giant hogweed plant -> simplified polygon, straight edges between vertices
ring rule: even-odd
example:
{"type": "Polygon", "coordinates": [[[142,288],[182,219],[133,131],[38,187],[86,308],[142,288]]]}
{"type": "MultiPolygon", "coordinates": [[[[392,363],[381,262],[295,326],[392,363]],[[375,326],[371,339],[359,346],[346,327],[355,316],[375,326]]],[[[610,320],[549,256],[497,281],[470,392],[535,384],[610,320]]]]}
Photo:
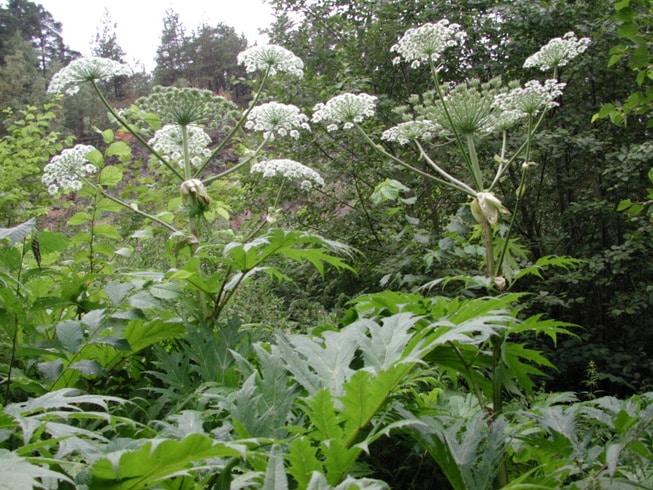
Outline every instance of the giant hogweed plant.
{"type": "MultiPolygon", "coordinates": [[[[337,254],[349,252],[345,246],[316,236],[298,232],[269,229],[264,222],[248,236],[225,244],[213,230],[215,216],[228,217],[227,211],[219,202],[214,205],[207,188],[212,183],[248,166],[253,174],[280,179],[279,197],[285,185],[294,184],[305,191],[325,184],[319,174],[301,163],[281,158],[258,161],[262,153],[278,137],[298,138],[300,131],[310,130],[306,117],[295,106],[273,102],[259,103],[269,78],[283,73],[301,78],[303,62],[289,51],[277,46],[259,46],[248,49],[239,55],[239,62],[245,65],[247,72],[262,72],[259,85],[248,107],[242,112],[230,101],[209,91],[190,88],[155,87],[150,95],[137,100],[134,106],[125,110],[118,110],[110,106],[99,87],[99,81],[129,74],[129,67],[120,63],[102,58],[87,58],[74,61],[54,76],[48,91],[73,95],[82,83],[90,84],[121,131],[127,132],[144,148],[170,179],[177,180],[179,196],[168,196],[169,201],[180,204],[173,212],[147,213],[137,201],[127,202],[107,189],[120,184],[123,174],[117,165],[105,165],[99,151],[83,144],[64,151],[45,166],[43,180],[51,194],[80,190],[85,187],[105,202],[137,215],[167,231],[177,256],[184,249],[187,262],[169,276],[171,280],[181,281],[197,292],[195,320],[201,324],[214,324],[238,287],[253,275],[264,271],[277,278],[285,277],[279,270],[263,264],[272,256],[280,256],[299,261],[307,260],[322,270],[325,263],[340,268],[348,267],[337,254]],[[223,151],[247,129],[263,135],[256,149],[245,150],[237,163],[216,172],[210,172],[223,151]],[[207,131],[219,129],[227,134],[219,141],[213,142],[207,131]],[[175,211],[186,216],[186,225],[174,216],[175,211]]],[[[130,149],[124,141],[113,141],[113,131],[106,131],[102,134],[108,143],[107,154],[119,156],[128,166],[130,149]]]]}
{"type": "MultiPolygon", "coordinates": [[[[90,275],[60,275],[53,256],[40,256],[49,271],[23,271],[30,245],[23,241],[34,229],[34,222],[0,232],[12,242],[2,263],[10,272],[3,275],[2,316],[11,320],[14,349],[23,341],[26,325],[50,335],[39,351],[25,349],[22,356],[40,355],[39,368],[48,382],[29,385],[29,376],[17,373],[37,397],[20,404],[7,399],[0,415],[0,464],[11,488],[54,487],[57,483],[84,488],[309,488],[314,489],[389,488],[384,482],[372,479],[362,459],[395,430],[409,435],[439,465],[453,488],[534,488],[585,487],[596,482],[650,482],[650,398],[643,397],[629,404],[606,398],[565,410],[555,405],[571,399],[546,399],[531,410],[501,410],[501,393],[536,398],[534,378],[549,362],[528,346],[508,341],[510,336],[532,331],[556,339],[568,326],[536,317],[518,319],[517,294],[455,300],[387,292],[357,299],[342,328],[326,328],[314,335],[277,333],[271,341],[252,344],[236,322],[217,322],[239,285],[266,267],[274,255],[311,263],[321,270],[325,265],[346,266],[333,252],[346,249],[323,238],[292,231],[259,229],[248,239],[221,244],[204,222],[213,210],[208,184],[252,163],[252,171],[289,180],[298,177],[303,188],[321,184],[319,177],[302,165],[282,159],[254,163],[254,155],[275,138],[306,129],[306,120],[296,109],[276,104],[255,105],[261,91],[241,118],[231,121],[229,102],[194,89],[158,89],[125,113],[108,108],[116,122],[144,146],[172,179],[178,179],[182,213],[152,214],[110,192],[123,181],[119,166],[105,164],[112,155],[130,163],[130,150],[105,130],[106,152],[79,146],[54,158],[43,179],[53,193],[74,189],[90,199],[91,207],[72,216],[72,225],[88,227],[76,240],[90,275]],[[118,273],[97,252],[109,250],[99,237],[115,240],[117,231],[97,221],[123,208],[168,232],[179,260],[171,270],[118,273]],[[129,376],[141,377],[143,367],[129,366],[129,361],[148,362],[143,349],[176,337],[185,337],[155,350],[158,360],[146,366],[159,383],[149,387],[144,424],[122,414],[130,404],[112,396],[82,395],[69,390],[85,376],[92,383],[122,365],[129,376]],[[263,144],[235,165],[215,175],[204,175],[225,144],[244,128],[263,132],[263,144]],[[210,149],[200,125],[216,120],[214,109],[231,125],[226,140],[210,149]],[[192,287],[199,301],[193,315],[183,315],[176,280],[192,287]],[[57,289],[60,277],[78,278],[73,287],[57,289]],[[62,301],[40,301],[53,290],[61,292],[62,301]],[[187,328],[188,318],[207,329],[187,328]]],[[[487,239],[504,208],[485,178],[475,151],[476,137],[463,132],[452,137],[468,160],[471,180],[452,176],[427,155],[420,138],[431,132],[452,135],[455,120],[444,99],[423,107],[423,114],[445,114],[438,124],[420,119],[406,129],[426,128],[415,141],[435,180],[468,194],[487,239]]],[[[362,130],[362,118],[374,114],[372,96],[350,94],[318,108],[314,120],[327,119],[362,130]],[[330,109],[345,114],[332,119],[330,109]]],[[[81,60],[53,80],[55,91],[90,82],[102,98],[95,81],[121,73],[125,68],[107,60],[81,60]]],[[[240,57],[250,69],[264,68],[263,80],[279,71],[297,72],[299,62],[280,48],[262,47],[240,57]]],[[[454,99],[488,103],[487,94],[510,94],[495,83],[485,87],[472,82],[446,91],[454,99]]],[[[69,237],[41,232],[31,254],[65,249],[69,237]]],[[[489,282],[502,291],[502,260],[496,252],[486,258],[489,282]]],[[[442,23],[425,31],[448,44],[462,36],[456,26],[442,23]]],[[[496,160],[502,172],[519,157],[503,155],[496,160]]],[[[426,54],[438,84],[434,55],[440,53],[434,44],[426,54]]],[[[540,120],[526,116],[529,142],[540,120]]],[[[557,92],[561,87],[553,81],[538,88],[557,92]]],[[[270,274],[283,278],[282,270],[267,268],[270,274]]],[[[427,173],[408,162],[400,165],[427,173]]],[[[375,145],[382,154],[401,161],[375,145]]]]}
{"type": "MultiPolygon", "coordinates": [[[[522,198],[528,190],[529,169],[537,164],[532,149],[534,139],[547,113],[557,106],[566,84],[557,79],[558,68],[565,65],[587,49],[590,39],[579,39],[571,32],[554,39],[525,61],[524,67],[552,71],[552,77],[543,81],[531,80],[522,85],[516,80],[506,84],[499,78],[488,80],[443,80],[442,75],[447,49],[463,44],[466,36],[460,25],[445,20],[408,30],[390,50],[397,53],[395,64],[408,63],[413,70],[425,66],[432,76],[433,90],[410,98],[411,113],[405,108],[399,109],[405,121],[383,132],[380,145],[366,130],[364,122],[375,115],[376,97],[365,93],[344,93],[314,107],[312,122],[327,124],[326,131],[353,130],[383,158],[404,169],[468,197],[472,215],[478,223],[484,251],[485,278],[481,281],[492,294],[503,295],[518,278],[528,274],[538,274],[545,265],[572,266],[573,260],[545,257],[533,266],[519,269],[515,256],[523,255],[523,248],[513,239],[513,228],[522,198]],[[511,167],[520,166],[521,177],[513,210],[506,209],[496,191],[511,167]],[[498,136],[500,151],[491,161],[482,161],[481,144],[498,136]],[[418,156],[416,160],[405,159],[400,151],[394,151],[397,146],[412,145],[418,156]],[[442,161],[440,147],[451,145],[459,161],[442,161]],[[501,223],[503,216],[511,214],[507,227],[501,223]]],[[[525,332],[547,334],[554,340],[558,333],[568,333],[567,326],[533,317],[524,322],[517,321],[517,306],[518,296],[503,296],[501,311],[508,310],[507,320],[496,327],[482,348],[450,344],[443,360],[434,355],[434,361],[464,379],[476,400],[478,409],[485,412],[489,426],[493,426],[503,412],[505,394],[533,393],[531,377],[542,374],[536,365],[552,367],[538,352],[512,340],[525,332]]],[[[433,453],[443,468],[457,461],[451,445],[443,444],[433,453]]],[[[493,478],[486,479],[486,484],[466,482],[461,474],[446,474],[456,488],[485,487],[493,478]]],[[[506,460],[497,459],[493,465],[498,483],[505,485],[509,480],[506,460]]],[[[420,298],[394,298],[410,311],[412,303],[422,304],[420,298]]],[[[382,193],[384,187],[404,188],[400,183],[386,180],[376,191],[382,193]]],[[[441,426],[437,430],[441,443],[446,441],[447,433],[441,426]]],[[[463,310],[471,306],[463,302],[458,307],[463,310]]],[[[487,298],[485,307],[497,300],[487,298]]],[[[495,437],[496,433],[491,429],[487,437],[495,437]]],[[[429,285],[440,283],[440,278],[429,285]]]]}

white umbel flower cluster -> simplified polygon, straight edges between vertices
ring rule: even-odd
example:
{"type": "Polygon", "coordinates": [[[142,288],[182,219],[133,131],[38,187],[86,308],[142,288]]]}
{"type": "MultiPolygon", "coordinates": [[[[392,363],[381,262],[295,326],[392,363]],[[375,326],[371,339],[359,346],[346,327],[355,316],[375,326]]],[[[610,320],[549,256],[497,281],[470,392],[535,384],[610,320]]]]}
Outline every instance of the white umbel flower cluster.
{"type": "Polygon", "coordinates": [[[461,44],[466,36],[465,32],[461,30],[461,26],[455,23],[450,23],[447,19],[443,19],[436,23],[428,23],[416,28],[407,30],[401,39],[396,44],[391,47],[391,51],[399,53],[399,56],[394,59],[393,63],[397,64],[402,61],[410,62],[412,68],[416,68],[424,62],[432,61],[436,63],[446,48],[461,44]]]}
{"type": "Polygon", "coordinates": [[[261,173],[263,177],[268,178],[276,177],[280,176],[289,180],[299,182],[302,189],[307,191],[312,189],[316,185],[324,187],[325,183],[319,173],[308,167],[295,161],[288,159],[277,159],[257,163],[251,166],[251,173],[261,173]]]}
{"type": "Polygon", "coordinates": [[[551,70],[557,67],[565,66],[569,62],[587,49],[591,41],[589,38],[584,38],[578,39],[574,32],[568,32],[561,38],[555,38],[551,40],[536,53],[529,57],[524,63],[523,68],[536,67],[543,71],[551,70]]]}
{"type": "Polygon", "coordinates": [[[543,85],[537,80],[532,80],[528,82],[522,87],[515,88],[506,93],[496,94],[493,105],[503,111],[519,113],[529,115],[534,115],[543,110],[547,110],[557,106],[559,104],[554,100],[562,95],[566,83],[561,83],[554,79],[547,79],[543,85]]]}
{"type": "Polygon", "coordinates": [[[246,128],[263,132],[265,137],[271,140],[275,139],[275,134],[281,136],[289,136],[296,139],[300,136],[299,129],[304,129],[310,132],[310,127],[307,122],[308,117],[300,112],[299,108],[293,105],[288,105],[275,102],[269,102],[253,108],[248,117],[248,121],[244,124],[246,128]]]}
{"type": "MultiPolygon", "coordinates": [[[[183,130],[181,126],[175,125],[167,125],[155,132],[154,137],[147,142],[166,159],[177,162],[180,167],[184,168],[183,130]]],[[[211,139],[202,128],[192,125],[186,126],[188,152],[191,165],[196,166],[200,166],[205,158],[211,155],[211,151],[206,147],[211,143],[211,139]]]]}
{"type": "Polygon", "coordinates": [[[272,76],[279,72],[285,72],[298,77],[303,77],[303,70],[304,64],[302,60],[287,49],[276,45],[263,45],[252,47],[238,54],[237,60],[239,64],[244,65],[247,72],[264,71],[269,70],[269,75],[272,76]]]}
{"type": "Polygon", "coordinates": [[[381,139],[405,145],[414,140],[422,139],[427,140],[433,138],[435,134],[439,133],[442,129],[442,127],[428,120],[417,120],[402,123],[383,132],[381,138],[381,139]]]}
{"type": "Polygon", "coordinates": [[[76,145],[75,147],[63,150],[59,155],[54,156],[50,162],[45,165],[42,181],[48,188],[49,194],[54,195],[61,191],[77,191],[81,189],[83,185],[82,178],[90,174],[96,173],[97,168],[87,160],[86,156],[96,149],[92,146],[88,145],[76,145]]]}
{"type": "Polygon", "coordinates": [[[65,93],[69,95],[73,95],[79,91],[79,87],[81,83],[99,80],[108,80],[114,77],[121,76],[129,76],[133,75],[132,69],[127,65],[111,59],[98,57],[88,57],[79,59],[73,61],[54,75],[49,85],[47,92],[51,94],[65,93]]]}
{"type": "Polygon", "coordinates": [[[327,127],[327,131],[336,131],[341,123],[344,129],[352,128],[355,123],[359,123],[363,121],[365,117],[372,117],[375,113],[375,105],[377,97],[364,93],[359,94],[345,93],[334,97],[325,103],[319,103],[314,107],[313,112],[312,121],[316,123],[323,121],[329,123],[327,127]]]}

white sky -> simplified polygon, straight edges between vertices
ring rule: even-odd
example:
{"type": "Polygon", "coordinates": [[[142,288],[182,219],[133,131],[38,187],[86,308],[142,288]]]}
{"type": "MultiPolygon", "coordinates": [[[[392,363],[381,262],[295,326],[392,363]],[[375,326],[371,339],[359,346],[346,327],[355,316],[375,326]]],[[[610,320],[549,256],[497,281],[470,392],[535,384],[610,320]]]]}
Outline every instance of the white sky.
{"type": "Polygon", "coordinates": [[[113,22],[117,24],[116,31],[118,42],[127,55],[125,60],[130,63],[141,62],[150,72],[155,66],[154,60],[163,26],[163,18],[167,9],[172,9],[177,13],[188,34],[203,23],[214,25],[221,23],[234,27],[238,34],[244,34],[250,43],[266,41],[266,37],[259,35],[259,30],[268,27],[273,20],[271,7],[262,0],[32,0],[50,12],[55,20],[62,23],[64,42],[72,49],[80,52],[84,55],[90,55],[90,47],[100,26],[106,7],[113,22]]]}

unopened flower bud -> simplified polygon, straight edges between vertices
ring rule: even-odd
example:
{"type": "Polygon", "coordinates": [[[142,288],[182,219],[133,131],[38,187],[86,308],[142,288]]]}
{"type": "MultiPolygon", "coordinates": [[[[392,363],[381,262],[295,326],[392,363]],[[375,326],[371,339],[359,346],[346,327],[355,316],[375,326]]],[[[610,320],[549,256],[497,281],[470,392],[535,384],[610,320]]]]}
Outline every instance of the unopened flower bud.
{"type": "Polygon", "coordinates": [[[482,223],[484,217],[488,222],[493,225],[497,224],[500,218],[500,215],[508,212],[499,199],[490,192],[479,192],[470,205],[472,213],[477,222],[482,223]]]}
{"type": "Polygon", "coordinates": [[[180,192],[183,204],[187,206],[197,207],[203,210],[207,209],[210,202],[210,198],[202,182],[197,179],[191,179],[183,182],[180,186],[180,192]]]}
{"type": "Polygon", "coordinates": [[[505,278],[501,276],[496,276],[498,277],[494,277],[493,282],[499,291],[504,291],[506,287],[506,280],[505,278]]]}

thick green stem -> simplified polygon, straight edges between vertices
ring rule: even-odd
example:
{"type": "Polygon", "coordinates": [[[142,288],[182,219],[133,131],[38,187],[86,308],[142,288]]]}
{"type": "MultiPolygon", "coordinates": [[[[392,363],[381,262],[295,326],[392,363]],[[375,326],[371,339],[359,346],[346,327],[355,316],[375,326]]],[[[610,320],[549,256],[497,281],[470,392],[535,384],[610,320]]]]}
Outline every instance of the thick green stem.
{"type": "Polygon", "coordinates": [[[473,179],[477,189],[479,192],[484,190],[483,186],[482,177],[478,156],[476,151],[474,139],[472,135],[466,135],[466,139],[472,174],[473,179]]]}
{"type": "Polygon", "coordinates": [[[450,187],[464,192],[472,197],[476,197],[476,191],[463,182],[457,179],[445,171],[430,158],[418,141],[414,141],[420,151],[420,156],[438,173],[444,177],[448,181],[439,181],[450,187]]]}
{"type": "MultiPolygon", "coordinates": [[[[525,164],[522,169],[520,184],[517,190],[517,195],[515,205],[512,211],[511,217],[507,233],[506,233],[502,250],[493,273],[494,276],[501,275],[501,270],[508,248],[509,242],[514,226],[517,213],[522,200],[522,196],[525,191],[525,180],[528,169],[528,164],[530,157],[530,143],[531,139],[530,136],[527,140],[525,155],[525,164]]],[[[529,117],[529,135],[532,134],[532,124],[533,122],[532,117],[529,117]]]]}

